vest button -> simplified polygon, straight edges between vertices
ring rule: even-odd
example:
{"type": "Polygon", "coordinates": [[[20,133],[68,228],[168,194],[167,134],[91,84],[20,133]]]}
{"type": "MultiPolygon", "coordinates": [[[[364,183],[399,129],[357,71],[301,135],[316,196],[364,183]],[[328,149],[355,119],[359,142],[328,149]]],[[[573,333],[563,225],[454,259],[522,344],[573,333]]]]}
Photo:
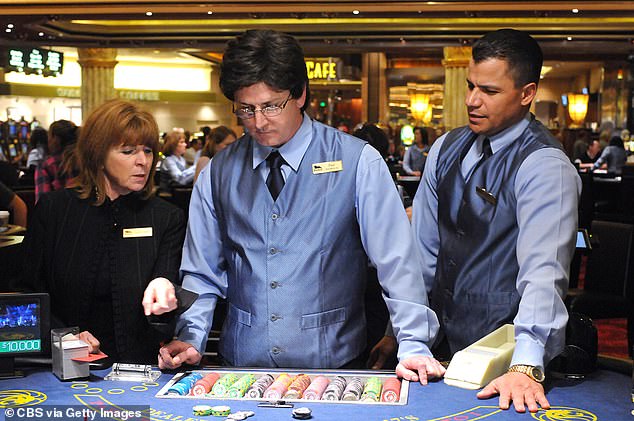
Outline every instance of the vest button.
{"type": "Polygon", "coordinates": [[[275,213],[271,215],[272,220],[274,220],[278,219],[279,215],[278,217],[278,214],[275,214],[275,213]]]}
{"type": "Polygon", "coordinates": [[[277,253],[279,251],[275,248],[270,248],[269,250],[269,254],[273,255],[277,253]]]}
{"type": "Polygon", "coordinates": [[[276,346],[271,349],[271,352],[276,355],[280,353],[281,353],[281,349],[278,347],[276,346]]]}
{"type": "Polygon", "coordinates": [[[270,288],[272,289],[276,289],[279,285],[278,282],[274,281],[273,280],[270,284],[270,288]]]}

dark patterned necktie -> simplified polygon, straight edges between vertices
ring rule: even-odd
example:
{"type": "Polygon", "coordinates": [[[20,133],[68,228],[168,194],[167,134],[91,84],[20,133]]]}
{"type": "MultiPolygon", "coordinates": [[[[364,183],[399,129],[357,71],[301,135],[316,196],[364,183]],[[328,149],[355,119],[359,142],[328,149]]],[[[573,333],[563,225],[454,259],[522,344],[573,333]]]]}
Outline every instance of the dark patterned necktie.
{"type": "Polygon", "coordinates": [[[483,139],[482,148],[482,157],[477,163],[471,173],[474,173],[488,158],[492,156],[492,149],[490,143],[490,139],[487,137],[483,139]]]}
{"type": "Polygon", "coordinates": [[[281,169],[281,166],[286,162],[277,150],[273,150],[266,159],[270,171],[266,181],[267,186],[274,201],[276,200],[285,183],[281,169]]]}

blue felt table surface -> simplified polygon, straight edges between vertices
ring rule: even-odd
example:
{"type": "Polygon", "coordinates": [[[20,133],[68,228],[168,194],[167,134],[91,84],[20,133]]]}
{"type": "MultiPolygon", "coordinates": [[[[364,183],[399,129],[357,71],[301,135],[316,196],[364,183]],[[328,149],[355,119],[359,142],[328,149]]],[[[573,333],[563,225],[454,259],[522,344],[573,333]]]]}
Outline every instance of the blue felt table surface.
{"type": "MultiPolygon", "coordinates": [[[[440,381],[424,386],[412,383],[409,390],[409,399],[406,405],[331,404],[308,402],[294,405],[310,407],[314,420],[361,420],[365,421],[432,420],[470,421],[484,419],[493,421],[530,419],[561,421],[579,420],[588,421],[601,420],[605,421],[634,420],[630,412],[634,409],[631,402],[632,378],[622,374],[606,371],[597,371],[582,381],[554,380],[550,386],[547,395],[552,407],[550,410],[542,410],[535,414],[518,414],[513,409],[502,411],[497,408],[498,399],[479,400],[475,397],[476,392],[449,386],[440,381]]],[[[89,380],[60,382],[48,369],[40,368],[26,371],[27,376],[21,379],[0,380],[0,408],[35,406],[76,405],[82,407],[141,405],[150,405],[149,420],[219,420],[224,418],[192,416],[192,407],[199,404],[216,405],[229,405],[233,411],[244,410],[256,411],[256,415],[249,420],[293,420],[290,408],[259,408],[256,401],[225,400],[189,398],[158,398],[154,396],[174,375],[165,373],[154,383],[117,382],[102,380],[110,370],[93,371],[89,380]]],[[[0,417],[5,418],[4,409],[0,409],[0,417]]]]}

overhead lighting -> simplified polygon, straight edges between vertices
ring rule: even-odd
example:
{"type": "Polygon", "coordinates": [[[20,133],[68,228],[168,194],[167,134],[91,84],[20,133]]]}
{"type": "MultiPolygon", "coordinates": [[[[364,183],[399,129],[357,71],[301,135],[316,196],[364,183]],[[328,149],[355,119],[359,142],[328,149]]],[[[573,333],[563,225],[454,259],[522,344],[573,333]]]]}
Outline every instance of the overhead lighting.
{"type": "Polygon", "coordinates": [[[351,12],[355,15],[357,15],[361,12],[358,10],[354,10],[351,12]]]}
{"type": "Polygon", "coordinates": [[[11,23],[10,23],[6,26],[9,28],[14,28],[14,25],[11,23]]]}
{"type": "Polygon", "coordinates": [[[149,11],[148,11],[144,14],[147,16],[152,16],[153,14],[153,12],[149,11]]]}
{"type": "Polygon", "coordinates": [[[572,41],[574,39],[570,36],[568,36],[567,39],[568,41],[572,41]]]}
{"type": "Polygon", "coordinates": [[[213,11],[207,11],[208,16],[209,15],[212,15],[213,13],[213,11]]]}
{"type": "Polygon", "coordinates": [[[572,13],[577,14],[575,13],[579,13],[579,9],[575,8],[573,8],[572,11],[572,13]]]}
{"type": "Polygon", "coordinates": [[[39,32],[38,35],[38,36],[43,37],[45,34],[43,32],[39,32]]]}
{"type": "Polygon", "coordinates": [[[12,29],[8,28],[7,29],[6,27],[5,32],[9,33],[12,32],[12,29]]]}

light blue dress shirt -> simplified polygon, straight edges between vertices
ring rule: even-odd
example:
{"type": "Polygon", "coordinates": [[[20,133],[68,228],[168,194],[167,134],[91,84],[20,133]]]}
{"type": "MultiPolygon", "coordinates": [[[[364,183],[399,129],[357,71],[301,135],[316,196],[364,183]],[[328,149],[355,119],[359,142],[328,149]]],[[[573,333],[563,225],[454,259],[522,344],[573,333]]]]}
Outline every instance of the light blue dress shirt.
{"type": "MultiPolygon", "coordinates": [[[[408,219],[385,162],[373,147],[366,145],[362,150],[356,170],[356,193],[354,199],[362,244],[372,264],[377,267],[379,277],[394,310],[391,315],[392,321],[399,340],[399,359],[415,355],[431,355],[428,346],[433,342],[439,326],[434,312],[429,309],[422,278],[421,266],[408,219]]],[[[201,172],[195,184],[190,204],[189,221],[184,247],[181,269],[183,287],[198,293],[199,297],[192,307],[179,317],[176,330],[178,339],[194,345],[201,353],[204,349],[218,297],[226,297],[227,287],[226,262],[222,252],[221,233],[213,201],[210,174],[213,160],[201,172]]],[[[299,169],[311,140],[313,123],[308,116],[304,115],[303,123],[293,137],[278,150],[287,163],[281,168],[285,178],[299,169]]],[[[266,189],[265,181],[269,171],[265,161],[271,149],[253,142],[253,160],[251,165],[262,180],[262,188],[266,189]]]]}
{"type": "MultiPolygon", "coordinates": [[[[581,181],[576,171],[563,151],[553,148],[541,148],[527,157],[519,169],[516,177],[514,189],[517,200],[517,221],[519,228],[516,251],[519,269],[516,285],[521,297],[518,313],[514,320],[516,340],[516,347],[511,364],[526,364],[544,367],[544,355],[552,356],[558,352],[549,347],[559,341],[550,339],[556,334],[565,335],[565,330],[555,333],[551,327],[556,324],[564,324],[567,319],[567,311],[561,299],[555,299],[556,293],[562,298],[567,294],[569,273],[571,240],[562,233],[577,232],[577,200],[581,191],[581,181]]],[[[418,245],[422,255],[424,279],[429,293],[433,284],[440,241],[438,227],[438,203],[436,171],[438,155],[446,135],[442,135],[433,145],[428,155],[422,181],[413,202],[413,227],[418,245]]],[[[489,137],[493,154],[512,143],[526,128],[530,121],[530,113],[523,120],[495,135],[489,137]]],[[[481,157],[483,136],[478,136],[463,160],[461,170],[467,181],[481,157]]]]}

